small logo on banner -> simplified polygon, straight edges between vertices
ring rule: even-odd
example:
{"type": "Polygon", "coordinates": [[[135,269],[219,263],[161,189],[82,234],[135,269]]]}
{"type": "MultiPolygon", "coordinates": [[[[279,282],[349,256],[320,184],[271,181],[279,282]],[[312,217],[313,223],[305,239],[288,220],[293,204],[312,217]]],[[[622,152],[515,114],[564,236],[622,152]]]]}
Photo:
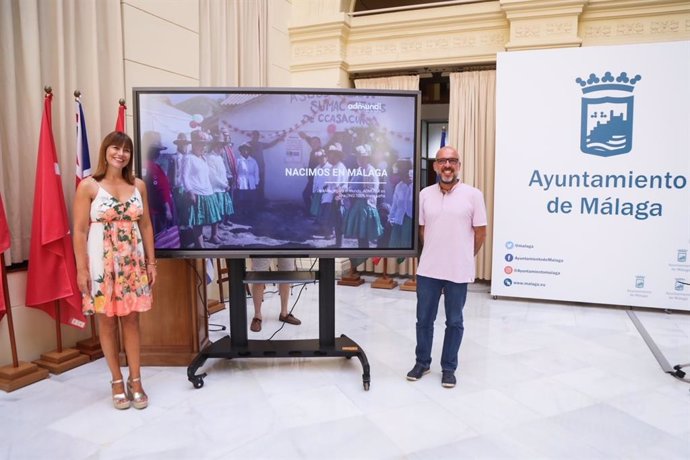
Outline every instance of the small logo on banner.
{"type": "Polygon", "coordinates": [[[628,153],[632,150],[633,132],[634,85],[641,80],[640,74],[630,79],[626,72],[622,72],[616,78],[608,70],[601,78],[593,73],[586,80],[579,77],[575,80],[581,87],[582,92],[580,148],[583,153],[606,157],[628,153]]]}
{"type": "Polygon", "coordinates": [[[686,283],[684,281],[682,278],[676,278],[675,281],[675,285],[674,287],[675,291],[684,291],[684,287],[686,283]]]}
{"type": "Polygon", "coordinates": [[[683,263],[687,262],[687,256],[688,250],[686,249],[679,249],[677,255],[677,262],[683,263]]]}
{"type": "Polygon", "coordinates": [[[635,279],[635,288],[640,289],[644,288],[645,284],[645,277],[643,276],[636,276],[635,279]]]}

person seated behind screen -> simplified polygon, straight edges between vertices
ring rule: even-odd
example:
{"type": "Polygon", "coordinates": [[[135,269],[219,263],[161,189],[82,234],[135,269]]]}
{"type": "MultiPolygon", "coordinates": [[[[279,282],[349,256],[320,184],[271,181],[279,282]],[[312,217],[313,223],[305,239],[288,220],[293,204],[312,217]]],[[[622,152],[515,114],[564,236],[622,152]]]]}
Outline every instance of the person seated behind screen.
{"type": "Polygon", "coordinates": [[[260,182],[259,169],[258,165],[255,159],[250,155],[251,151],[251,146],[246,143],[239,146],[240,156],[237,160],[237,177],[236,181],[237,189],[237,210],[240,215],[247,215],[255,208],[256,194],[256,190],[260,182]]]}
{"type": "MultiPolygon", "coordinates": [[[[262,314],[261,309],[263,301],[263,296],[265,288],[265,284],[260,283],[256,284],[252,284],[251,290],[254,309],[254,316],[250,325],[250,330],[254,332],[259,332],[262,328],[262,314]]],[[[269,271],[270,265],[272,260],[277,260],[278,271],[296,271],[295,258],[279,258],[275,259],[265,258],[258,258],[256,259],[251,259],[252,271],[269,271]]],[[[286,323],[294,325],[300,325],[301,321],[288,311],[288,304],[290,292],[290,283],[279,283],[280,309],[279,320],[286,323]]]]}

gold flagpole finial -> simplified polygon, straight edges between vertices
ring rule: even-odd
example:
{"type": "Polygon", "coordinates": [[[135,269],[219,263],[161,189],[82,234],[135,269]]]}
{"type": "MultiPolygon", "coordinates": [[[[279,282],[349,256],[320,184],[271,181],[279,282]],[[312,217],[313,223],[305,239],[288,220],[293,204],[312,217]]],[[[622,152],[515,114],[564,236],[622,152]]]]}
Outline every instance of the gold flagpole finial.
{"type": "Polygon", "coordinates": [[[124,98],[120,98],[122,99],[119,99],[119,105],[124,106],[126,102],[124,98]]]}
{"type": "Polygon", "coordinates": [[[73,94],[76,99],[79,99],[81,95],[81,93],[78,89],[76,90],[75,90],[73,94]]]}
{"type": "Polygon", "coordinates": [[[44,87],[44,91],[46,95],[47,96],[52,94],[52,87],[47,85],[45,86],[44,87]]]}

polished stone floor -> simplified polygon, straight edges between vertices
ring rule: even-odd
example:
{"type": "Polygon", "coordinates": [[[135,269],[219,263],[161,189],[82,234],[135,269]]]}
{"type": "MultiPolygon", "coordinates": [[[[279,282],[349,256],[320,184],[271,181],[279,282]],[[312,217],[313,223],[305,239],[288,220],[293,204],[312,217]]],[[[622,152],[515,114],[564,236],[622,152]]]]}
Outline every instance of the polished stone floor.
{"type": "MultiPolygon", "coordinates": [[[[371,390],[364,392],[358,359],[322,358],[208,360],[200,370],[208,372],[203,389],[193,389],[182,367],[144,367],[143,382],[152,402],[147,410],[115,411],[110,404],[107,367],[102,359],[11,393],[0,392],[0,459],[16,459],[506,459],[690,459],[690,386],[664,373],[624,310],[581,305],[491,298],[486,285],[472,284],[465,309],[465,335],[461,349],[457,388],[444,390],[440,383],[439,357],[444,315],[440,309],[431,373],[415,383],[404,378],[414,362],[415,326],[415,293],[371,289],[368,283],[360,287],[336,287],[336,335],[346,334],[364,348],[371,365],[371,390]]],[[[636,314],[671,364],[690,362],[690,315],[638,310],[636,314]]],[[[307,285],[292,312],[304,322],[301,326],[286,325],[274,339],[318,338],[317,285],[307,285]]],[[[279,327],[277,294],[267,293],[262,331],[249,338],[269,338],[279,327]]],[[[228,309],[210,316],[213,324],[228,324],[228,309]]],[[[290,300],[295,303],[300,288],[295,286],[290,300]]],[[[224,332],[212,332],[213,341],[224,336],[224,332]]]]}

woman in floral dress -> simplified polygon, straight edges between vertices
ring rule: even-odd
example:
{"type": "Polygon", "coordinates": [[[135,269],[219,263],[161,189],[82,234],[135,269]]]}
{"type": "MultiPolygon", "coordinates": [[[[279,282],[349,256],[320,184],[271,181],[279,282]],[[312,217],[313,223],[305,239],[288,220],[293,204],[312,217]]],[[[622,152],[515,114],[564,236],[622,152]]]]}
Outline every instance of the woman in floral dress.
{"type": "Polygon", "coordinates": [[[80,182],[75,195],[73,211],[74,221],[74,245],[77,268],[77,282],[82,293],[84,314],[97,314],[101,346],[112,375],[111,387],[114,408],[126,409],[132,406],[141,410],[148,406],[148,398],[141,385],[139,313],[149,310],[152,304],[151,288],[157,278],[152,225],[149,213],[145,182],[133,176],[132,161],[133,142],[126,133],[115,131],[105,136],[99,151],[98,166],[93,176],[80,182]],[[129,369],[126,388],[119,364],[117,342],[118,319],[122,327],[123,341],[129,369]]]}

